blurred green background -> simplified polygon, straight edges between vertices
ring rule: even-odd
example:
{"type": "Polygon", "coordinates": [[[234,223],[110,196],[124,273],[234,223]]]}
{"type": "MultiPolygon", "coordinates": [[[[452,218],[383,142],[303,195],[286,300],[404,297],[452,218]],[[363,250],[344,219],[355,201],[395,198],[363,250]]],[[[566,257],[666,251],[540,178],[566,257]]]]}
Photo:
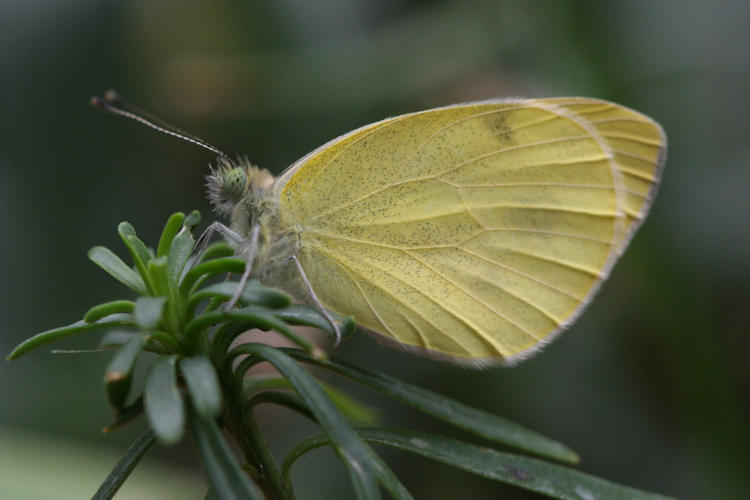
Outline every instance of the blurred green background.
{"type": "MultiPolygon", "coordinates": [[[[88,306],[128,294],[85,258],[87,249],[99,243],[123,252],[116,233],[117,222],[128,220],[152,243],[169,213],[198,209],[211,220],[202,185],[212,154],[88,107],[88,97],[110,87],[175,124],[276,172],[332,137],[384,117],[453,103],[502,96],[586,95],[612,100],[638,109],[663,123],[669,139],[669,155],[660,193],[649,218],[585,316],[541,354],[515,368],[474,372],[404,354],[359,335],[344,344],[337,356],[439,391],[505,416],[562,441],[580,452],[583,470],[614,481],[683,498],[738,499],[750,492],[750,327],[750,3],[688,1],[464,1],[326,0],[226,1],[0,1],[0,181],[2,353],[33,333],[79,319],[88,306]]],[[[100,382],[108,355],[51,355],[46,348],[12,363],[0,362],[0,498],[87,498],[145,424],[141,421],[113,435],[99,434],[111,417],[100,382]]],[[[418,499],[538,498],[419,458],[383,450],[386,458],[418,499]]],[[[202,498],[203,486],[190,442],[168,449],[157,445],[118,498],[202,498]]],[[[344,469],[328,451],[318,451],[304,459],[293,469],[300,499],[349,498],[344,469]]],[[[459,435],[425,416],[363,392],[388,424],[459,435]]],[[[265,426],[280,452],[314,429],[302,421],[266,407],[265,426]]],[[[94,334],[67,342],[67,347],[85,347],[97,342],[94,334]]]]}

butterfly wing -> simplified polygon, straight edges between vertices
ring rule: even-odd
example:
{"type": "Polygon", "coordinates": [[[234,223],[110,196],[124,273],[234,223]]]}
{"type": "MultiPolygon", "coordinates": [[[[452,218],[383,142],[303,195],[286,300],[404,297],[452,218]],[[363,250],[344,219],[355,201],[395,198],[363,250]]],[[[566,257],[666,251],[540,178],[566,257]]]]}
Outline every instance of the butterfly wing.
{"type": "Polygon", "coordinates": [[[512,362],[533,352],[574,319],[603,280],[637,224],[646,214],[663,156],[664,142],[660,127],[648,118],[613,104],[595,100],[574,98],[553,100],[507,100],[465,104],[399,116],[364,127],[332,141],[302,159],[281,176],[277,186],[281,227],[300,235],[298,258],[321,303],[342,315],[353,315],[360,324],[398,346],[434,357],[471,365],[512,362]],[[632,172],[635,182],[625,180],[632,172]]]}

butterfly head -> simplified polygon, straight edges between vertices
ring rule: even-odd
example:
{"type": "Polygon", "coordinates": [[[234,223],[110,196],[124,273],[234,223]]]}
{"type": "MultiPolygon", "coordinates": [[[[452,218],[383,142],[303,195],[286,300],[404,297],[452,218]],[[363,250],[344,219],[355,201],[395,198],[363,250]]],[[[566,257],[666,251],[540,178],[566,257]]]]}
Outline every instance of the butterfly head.
{"type": "Polygon", "coordinates": [[[241,201],[248,197],[252,198],[268,189],[273,184],[273,177],[269,172],[251,164],[247,158],[243,157],[239,158],[235,162],[221,156],[217,161],[216,166],[211,168],[211,173],[206,177],[208,197],[216,212],[224,216],[230,215],[241,201]]]}

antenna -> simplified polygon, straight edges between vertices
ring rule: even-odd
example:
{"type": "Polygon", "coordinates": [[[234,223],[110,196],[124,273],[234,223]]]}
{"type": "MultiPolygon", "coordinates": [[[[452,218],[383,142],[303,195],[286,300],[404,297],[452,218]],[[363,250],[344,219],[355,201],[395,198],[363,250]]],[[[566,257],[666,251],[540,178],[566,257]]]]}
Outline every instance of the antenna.
{"type": "Polygon", "coordinates": [[[188,133],[129,103],[120,97],[120,96],[115,90],[109,89],[104,94],[104,98],[97,96],[93,96],[90,101],[91,105],[106,112],[128,118],[147,126],[162,133],[175,137],[202,147],[217,154],[231,163],[228,155],[203,139],[188,133]]]}

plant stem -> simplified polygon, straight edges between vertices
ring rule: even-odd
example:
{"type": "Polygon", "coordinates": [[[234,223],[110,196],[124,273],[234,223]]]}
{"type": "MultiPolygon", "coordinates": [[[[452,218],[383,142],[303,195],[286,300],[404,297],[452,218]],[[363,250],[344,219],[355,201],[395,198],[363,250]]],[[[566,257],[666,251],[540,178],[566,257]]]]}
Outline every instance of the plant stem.
{"type": "Polygon", "coordinates": [[[225,391],[226,400],[226,428],[238,444],[245,458],[256,471],[258,476],[253,478],[262,489],[269,500],[293,500],[294,496],[290,486],[283,478],[279,470],[278,466],[256,421],[250,414],[247,418],[243,418],[241,407],[238,403],[239,397],[230,399],[231,395],[241,394],[241,390],[225,391]]]}
{"type": "Polygon", "coordinates": [[[243,427],[247,436],[255,445],[255,451],[264,469],[262,469],[271,489],[273,490],[273,498],[280,500],[292,500],[294,496],[289,484],[283,479],[275,460],[271,453],[266,440],[259,427],[256,420],[250,415],[245,418],[243,427]]]}

